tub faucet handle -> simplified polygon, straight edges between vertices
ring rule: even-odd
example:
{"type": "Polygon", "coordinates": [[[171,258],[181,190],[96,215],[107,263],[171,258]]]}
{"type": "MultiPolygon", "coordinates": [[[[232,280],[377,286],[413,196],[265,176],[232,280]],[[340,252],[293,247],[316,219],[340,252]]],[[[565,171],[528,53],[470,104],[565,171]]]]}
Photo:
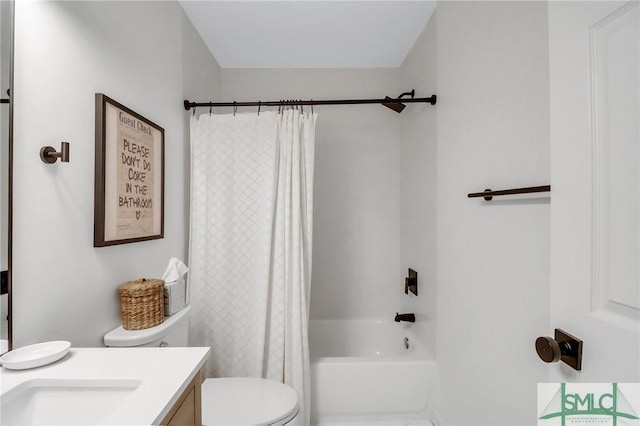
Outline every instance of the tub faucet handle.
{"type": "Polygon", "coordinates": [[[407,294],[410,292],[417,296],[418,294],[418,285],[417,272],[409,267],[408,272],[408,277],[405,278],[405,286],[404,293],[407,294]]]}

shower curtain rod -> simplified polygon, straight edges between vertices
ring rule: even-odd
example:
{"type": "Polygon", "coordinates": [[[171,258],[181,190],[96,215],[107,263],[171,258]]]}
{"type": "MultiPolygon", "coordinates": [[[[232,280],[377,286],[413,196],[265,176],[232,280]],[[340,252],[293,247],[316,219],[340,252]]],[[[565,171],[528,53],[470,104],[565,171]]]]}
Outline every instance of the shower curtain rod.
{"type": "Polygon", "coordinates": [[[278,106],[333,105],[377,104],[393,104],[416,103],[429,103],[435,106],[437,98],[435,94],[425,98],[409,98],[361,99],[329,100],[293,100],[271,101],[231,102],[192,102],[188,100],[184,100],[184,107],[186,111],[192,108],[203,107],[245,107],[278,106]]]}

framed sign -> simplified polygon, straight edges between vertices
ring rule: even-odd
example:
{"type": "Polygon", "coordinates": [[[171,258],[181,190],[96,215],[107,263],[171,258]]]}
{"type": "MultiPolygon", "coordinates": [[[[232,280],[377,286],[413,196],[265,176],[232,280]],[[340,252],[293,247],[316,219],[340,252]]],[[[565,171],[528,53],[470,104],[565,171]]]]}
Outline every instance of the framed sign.
{"type": "Polygon", "coordinates": [[[94,247],[100,247],[163,238],[164,234],[164,129],[133,111],[101,93],[96,93],[95,98],[96,124],[95,151],[94,247]]]}

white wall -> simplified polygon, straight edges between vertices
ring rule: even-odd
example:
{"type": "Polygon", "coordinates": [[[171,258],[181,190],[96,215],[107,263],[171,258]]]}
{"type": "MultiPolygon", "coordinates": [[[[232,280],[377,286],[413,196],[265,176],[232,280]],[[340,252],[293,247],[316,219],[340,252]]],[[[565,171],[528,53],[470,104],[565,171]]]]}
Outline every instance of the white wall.
{"type": "MultiPolygon", "coordinates": [[[[182,76],[183,92],[181,100],[202,101],[207,98],[215,98],[220,96],[221,84],[221,70],[217,62],[185,13],[182,12],[182,76]]],[[[183,223],[183,231],[187,242],[186,250],[188,250],[190,206],[190,137],[189,120],[194,110],[182,114],[184,120],[183,139],[183,154],[182,161],[186,176],[183,182],[184,199],[182,209],[185,219],[183,223]]],[[[202,109],[196,109],[196,114],[202,113],[202,109]]],[[[188,264],[188,257],[183,260],[188,264]]]]}
{"type": "MultiPolygon", "coordinates": [[[[1,104],[0,109],[0,186],[0,232],[0,270],[7,270],[8,266],[8,145],[9,104],[1,104]]],[[[11,3],[6,1],[0,1],[0,38],[2,42],[0,46],[0,98],[7,98],[7,90],[9,86],[10,53],[11,39],[11,3]]],[[[8,295],[3,293],[0,297],[0,339],[8,339],[8,323],[7,319],[8,305],[8,295]]]]}
{"type": "MultiPolygon", "coordinates": [[[[9,104],[3,104],[0,107],[0,183],[3,185],[0,191],[0,270],[7,270],[7,265],[8,247],[6,242],[8,222],[8,193],[7,189],[8,175],[8,142],[9,104]]],[[[0,98],[4,99],[8,98],[7,91],[9,87],[10,54],[11,38],[11,3],[3,0],[0,4],[0,39],[3,41],[0,44],[0,98]]],[[[7,296],[2,296],[3,301],[7,296]]]]}
{"type": "Polygon", "coordinates": [[[120,323],[117,290],[118,284],[140,277],[160,277],[170,256],[185,258],[187,254],[188,144],[185,138],[187,117],[182,104],[185,95],[210,92],[217,93],[219,69],[176,2],[16,2],[15,157],[13,296],[14,347],[39,341],[61,339],[70,340],[74,346],[100,346],[103,334],[120,323]],[[93,249],[94,139],[94,95],[97,91],[104,93],[165,128],[165,239],[93,249]],[[38,151],[43,144],[58,147],[61,140],[70,141],[70,162],[47,165],[40,161],[38,151]]]}
{"type": "Polygon", "coordinates": [[[546,381],[548,368],[538,358],[533,347],[536,337],[549,334],[549,197],[526,196],[519,200],[496,199],[490,202],[467,198],[466,193],[490,189],[549,184],[549,99],[547,25],[547,7],[545,2],[451,2],[439,2],[437,13],[438,134],[437,161],[437,249],[438,313],[437,356],[441,379],[440,413],[447,425],[519,425],[536,423],[536,383],[546,381]]]}
{"type": "MultiPolygon", "coordinates": [[[[436,209],[437,171],[437,121],[438,105],[422,104],[410,104],[402,113],[401,170],[401,185],[400,190],[401,200],[402,272],[406,274],[406,268],[410,267],[418,272],[418,297],[410,293],[402,299],[401,306],[402,312],[416,312],[416,330],[423,338],[431,353],[435,354],[437,307],[436,299],[437,291],[436,209]]],[[[416,89],[416,96],[422,97],[437,94],[436,78],[437,70],[436,65],[437,11],[431,18],[402,65],[400,78],[403,87],[416,89]]]]}
{"type": "MultiPolygon", "coordinates": [[[[314,224],[313,265],[310,314],[312,318],[373,318],[392,319],[401,306],[406,268],[400,265],[400,172],[402,128],[402,118],[395,112],[379,105],[327,106],[314,108],[319,116],[317,121],[314,193],[314,224]]],[[[226,100],[254,100],[375,98],[398,95],[403,89],[398,84],[398,69],[223,69],[222,98],[226,100]]]]}

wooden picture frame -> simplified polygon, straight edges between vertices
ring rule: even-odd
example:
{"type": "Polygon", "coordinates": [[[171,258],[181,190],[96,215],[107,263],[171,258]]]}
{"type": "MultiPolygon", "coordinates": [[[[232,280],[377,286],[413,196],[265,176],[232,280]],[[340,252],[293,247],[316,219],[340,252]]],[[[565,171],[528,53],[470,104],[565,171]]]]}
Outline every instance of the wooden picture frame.
{"type": "Polygon", "coordinates": [[[101,247],[164,238],[164,129],[137,113],[101,93],[95,93],[95,175],[94,208],[94,247],[101,247]]]}

